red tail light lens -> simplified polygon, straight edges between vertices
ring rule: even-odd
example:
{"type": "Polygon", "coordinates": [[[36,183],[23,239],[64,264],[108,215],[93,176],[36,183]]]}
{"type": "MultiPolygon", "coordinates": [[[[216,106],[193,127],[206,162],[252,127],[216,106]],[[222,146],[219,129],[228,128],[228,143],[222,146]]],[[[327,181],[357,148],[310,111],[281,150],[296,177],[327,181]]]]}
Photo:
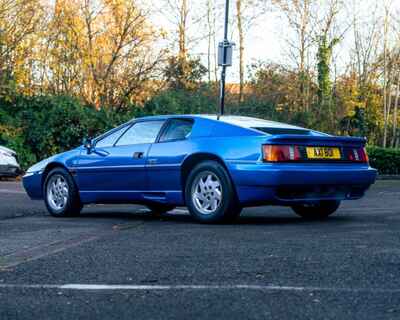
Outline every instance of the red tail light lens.
{"type": "Polygon", "coordinates": [[[279,162],[298,161],[302,159],[299,149],[299,147],[294,145],[263,145],[263,160],[269,162],[279,162]]]}
{"type": "Polygon", "coordinates": [[[362,148],[363,152],[364,158],[365,161],[363,162],[369,163],[369,158],[368,154],[366,150],[366,148],[362,148]]]}
{"type": "Polygon", "coordinates": [[[369,162],[369,159],[365,148],[347,148],[346,151],[347,160],[349,161],[356,162],[361,162],[365,163],[369,162]]]}
{"type": "MultiPolygon", "coordinates": [[[[308,158],[305,152],[307,147],[303,146],[291,145],[279,145],[267,144],[263,146],[263,160],[266,162],[290,162],[308,160],[312,161],[313,159],[308,158]]],[[[346,147],[342,147],[340,153],[342,157],[334,160],[341,161],[345,161],[363,163],[368,163],[369,159],[365,148],[361,147],[356,148],[346,147]]],[[[320,160],[326,160],[321,158],[320,160]]]]}

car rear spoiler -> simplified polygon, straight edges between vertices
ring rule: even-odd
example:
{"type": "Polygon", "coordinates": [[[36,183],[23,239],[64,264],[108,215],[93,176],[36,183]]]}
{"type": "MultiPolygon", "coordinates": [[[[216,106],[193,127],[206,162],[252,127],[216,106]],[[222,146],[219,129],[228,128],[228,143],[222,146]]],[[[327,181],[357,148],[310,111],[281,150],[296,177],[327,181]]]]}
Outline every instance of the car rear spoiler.
{"type": "Polygon", "coordinates": [[[284,134],[279,135],[274,135],[267,138],[268,143],[279,144],[302,144],[309,145],[307,144],[315,145],[320,144],[324,145],[341,146],[357,146],[357,147],[366,145],[367,139],[362,137],[355,137],[333,136],[320,136],[306,135],[284,134]]]}

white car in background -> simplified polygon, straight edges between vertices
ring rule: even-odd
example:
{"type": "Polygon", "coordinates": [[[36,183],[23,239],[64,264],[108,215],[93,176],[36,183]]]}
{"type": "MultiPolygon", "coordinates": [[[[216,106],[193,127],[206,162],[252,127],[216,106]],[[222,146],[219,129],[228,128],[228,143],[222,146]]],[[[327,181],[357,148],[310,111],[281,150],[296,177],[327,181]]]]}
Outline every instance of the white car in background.
{"type": "Polygon", "coordinates": [[[14,177],[18,176],[21,172],[21,170],[20,166],[17,161],[16,156],[16,152],[10,149],[3,146],[0,146],[0,177],[14,177]]]}

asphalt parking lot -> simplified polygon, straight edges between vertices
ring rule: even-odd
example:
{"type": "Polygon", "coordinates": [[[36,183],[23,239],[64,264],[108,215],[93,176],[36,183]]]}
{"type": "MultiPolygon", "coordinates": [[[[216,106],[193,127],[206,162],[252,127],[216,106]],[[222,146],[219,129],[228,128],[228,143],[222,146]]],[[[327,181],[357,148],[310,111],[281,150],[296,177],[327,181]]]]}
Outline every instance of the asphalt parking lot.
{"type": "Polygon", "coordinates": [[[193,222],[183,207],[161,218],[154,217],[141,206],[93,206],[86,208],[80,218],[56,219],[48,216],[42,203],[29,201],[18,182],[0,182],[0,319],[194,319],[201,318],[258,319],[400,319],[400,181],[379,181],[363,200],[344,203],[336,215],[326,221],[303,221],[286,208],[270,207],[247,209],[235,224],[221,225],[200,225],[193,222]]]}

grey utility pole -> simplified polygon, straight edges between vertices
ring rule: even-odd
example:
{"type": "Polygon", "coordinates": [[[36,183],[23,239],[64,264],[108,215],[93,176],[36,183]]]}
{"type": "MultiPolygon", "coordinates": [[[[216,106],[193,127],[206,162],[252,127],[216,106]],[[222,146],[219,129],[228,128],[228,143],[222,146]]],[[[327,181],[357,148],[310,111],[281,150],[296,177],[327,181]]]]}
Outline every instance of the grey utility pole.
{"type": "Polygon", "coordinates": [[[224,115],[225,99],[225,91],[226,73],[226,69],[228,66],[232,66],[232,50],[234,43],[228,41],[228,35],[229,13],[229,0],[226,0],[225,11],[224,37],[223,42],[219,43],[218,58],[218,65],[223,67],[222,68],[220,86],[220,116],[224,115]]]}

